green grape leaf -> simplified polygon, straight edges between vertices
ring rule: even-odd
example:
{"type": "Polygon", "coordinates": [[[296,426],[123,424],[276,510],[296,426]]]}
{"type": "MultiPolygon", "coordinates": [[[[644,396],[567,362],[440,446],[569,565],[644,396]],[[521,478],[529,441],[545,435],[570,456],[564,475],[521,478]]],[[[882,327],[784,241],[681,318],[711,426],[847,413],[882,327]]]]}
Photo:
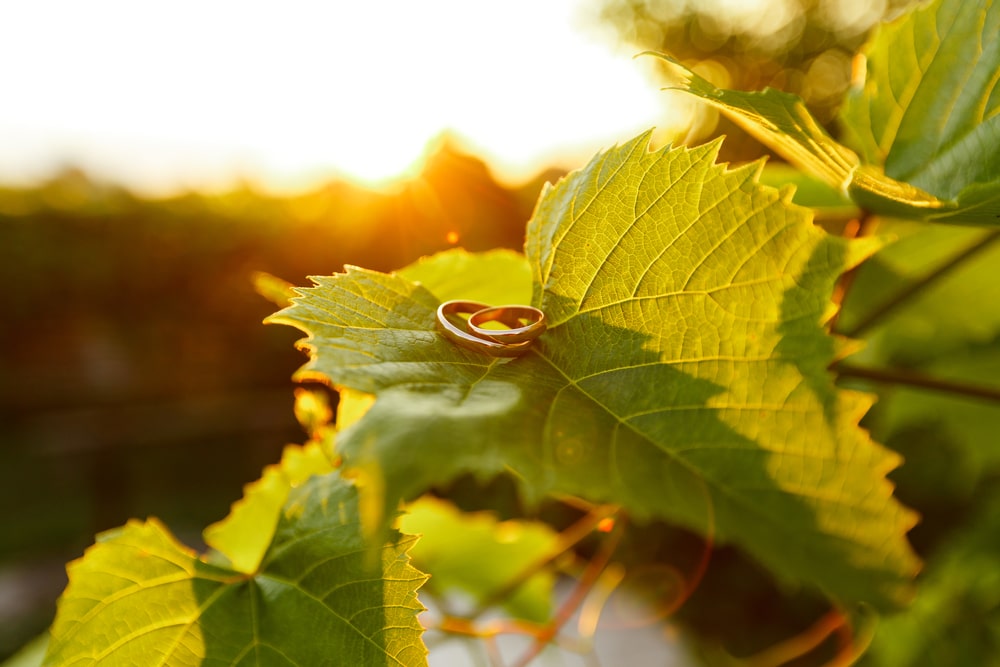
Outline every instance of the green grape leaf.
{"type": "Polygon", "coordinates": [[[646,52],[666,62],[676,81],[676,85],[668,89],[689,93],[723,112],[742,128],[763,144],[769,147],[791,163],[831,185],[840,188],[847,184],[853,171],[860,163],[858,156],[852,151],[834,140],[811,115],[802,100],[797,96],[769,88],[759,92],[745,92],[718,88],[668,55],[654,52],[646,52]]]}
{"type": "Polygon", "coordinates": [[[289,445],[284,448],[281,463],[266,467],[259,480],[247,485],[242,499],[233,504],[229,515],[221,521],[208,527],[204,532],[205,543],[216,550],[228,560],[228,564],[238,571],[253,574],[258,568],[271,542],[284,506],[293,488],[303,483],[311,476],[330,473],[333,469],[326,454],[316,442],[303,446],[289,445]]]}
{"type": "MultiPolygon", "coordinates": [[[[884,173],[879,162],[864,164],[856,153],[833,139],[811,115],[799,97],[773,89],[756,92],[747,92],[719,89],[669,56],[653,53],[669,64],[679,82],[673,89],[689,93],[724,112],[754,137],[796,166],[842,190],[861,206],[877,214],[902,218],[960,223],[997,224],[997,203],[1000,197],[993,187],[980,186],[963,193],[924,189],[924,181],[913,182],[891,173],[884,173]]],[[[993,130],[984,125],[983,133],[991,134],[993,130]]]]}
{"type": "MultiPolygon", "coordinates": [[[[456,248],[425,257],[397,272],[401,276],[412,282],[420,284],[442,302],[454,299],[473,300],[493,304],[515,304],[528,302],[531,297],[531,271],[523,255],[507,250],[493,250],[472,255],[460,248],[456,248]],[[503,276],[503,280],[498,280],[497,276],[503,276]]],[[[370,407],[371,399],[369,394],[341,387],[339,394],[337,428],[344,428],[358,419],[370,407]]]]}
{"type": "Polygon", "coordinates": [[[968,3],[961,0],[936,0],[880,27],[866,48],[866,77],[863,87],[850,93],[840,113],[846,141],[858,150],[867,164],[883,166],[885,173],[945,200],[955,200],[958,208],[928,216],[939,221],[1000,225],[1000,75],[1000,6],[989,0],[968,3]]]}
{"type": "Polygon", "coordinates": [[[213,564],[182,545],[157,520],[135,521],[99,536],[97,544],[69,566],[70,583],[60,599],[45,666],[92,664],[121,665],[407,665],[427,664],[417,615],[421,609],[415,591],[426,578],[409,565],[407,553],[415,538],[403,537],[384,546],[373,563],[361,534],[355,487],[334,473],[310,479],[290,492],[259,570],[248,574],[213,564]]]}
{"type": "Polygon", "coordinates": [[[546,524],[534,521],[512,520],[500,521],[490,512],[464,513],[450,503],[429,496],[425,496],[407,505],[399,523],[400,531],[421,536],[410,552],[415,567],[431,575],[426,591],[444,596],[453,591],[469,593],[477,605],[492,601],[502,606],[512,616],[539,623],[547,621],[550,616],[554,574],[548,569],[539,570],[506,595],[498,595],[525,570],[551,555],[558,541],[558,534],[546,524]]]}
{"type": "Polygon", "coordinates": [[[338,448],[347,466],[386,494],[383,514],[393,513],[396,503],[469,471],[485,478],[507,471],[518,479],[528,502],[556,492],[621,504],[639,519],[660,517],[741,545],[780,576],[817,585],[833,597],[890,607],[905,602],[918,564],[904,537],[915,517],[895,501],[884,475],[898,464],[896,456],[875,444],[856,424],[871,404],[868,396],[835,390],[827,368],[839,349],[822,324],[834,311],[829,299],[835,279],[878,247],[873,240],[846,242],[813,227],[807,210],[789,204],[789,193],[757,185],[760,163],[730,171],[714,163],[719,145],[647,152],[648,133],[602,154],[543,194],[529,227],[526,251],[533,278],[532,303],[546,312],[550,328],[523,357],[499,360],[455,346],[435,331],[436,296],[402,277],[349,267],[343,275],[313,278],[316,287],[301,289],[293,304],[270,319],[304,329],[310,360],[299,374],[378,396],[366,414],[339,435],[338,448]]]}
{"type": "Polygon", "coordinates": [[[986,397],[1000,391],[1000,287],[995,278],[1000,255],[1000,234],[997,230],[882,220],[877,231],[899,238],[859,268],[845,300],[836,328],[850,335],[864,334],[868,345],[839,368],[850,376],[855,369],[881,370],[887,376],[873,386],[881,396],[867,422],[879,439],[903,455],[907,463],[893,475],[900,497],[920,510],[925,516],[916,539],[924,541],[955,524],[956,506],[968,501],[982,479],[988,480],[1000,470],[1000,450],[994,445],[1000,424],[1000,405],[986,397]],[[906,386],[912,382],[941,382],[935,387],[906,386]]]}

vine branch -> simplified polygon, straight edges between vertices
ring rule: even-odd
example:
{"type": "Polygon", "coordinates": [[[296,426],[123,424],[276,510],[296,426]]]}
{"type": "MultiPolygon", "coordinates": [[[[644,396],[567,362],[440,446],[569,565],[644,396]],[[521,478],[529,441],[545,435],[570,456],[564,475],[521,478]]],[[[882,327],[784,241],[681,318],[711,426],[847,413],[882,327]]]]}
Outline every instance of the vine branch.
{"type": "Polygon", "coordinates": [[[881,384],[901,385],[925,389],[992,401],[1000,403],[1000,389],[986,386],[942,379],[916,372],[898,369],[885,369],[867,368],[844,363],[840,363],[833,368],[840,377],[851,377],[870,380],[881,384]]]}
{"type": "Polygon", "coordinates": [[[535,639],[534,643],[517,662],[515,667],[525,667],[540,654],[545,647],[558,633],[580,606],[601,575],[617,548],[623,533],[623,521],[619,519],[600,546],[597,552],[589,562],[573,591],[560,607],[553,619],[535,639]]]}
{"type": "Polygon", "coordinates": [[[552,548],[537,560],[526,567],[500,587],[487,596],[466,619],[471,621],[480,616],[488,609],[508,598],[530,579],[543,570],[593,532],[603,519],[616,515],[620,508],[615,505],[602,505],[591,508],[589,513],[561,532],[552,548]]]}
{"type": "Polygon", "coordinates": [[[833,610],[817,620],[814,624],[798,635],[777,644],[753,656],[746,661],[747,667],[776,667],[787,664],[808,654],[817,648],[830,636],[847,625],[847,620],[842,613],[837,610],[833,610]]]}
{"type": "Polygon", "coordinates": [[[852,327],[839,333],[852,338],[859,337],[873,326],[893,313],[921,292],[942,279],[964,263],[990,247],[993,243],[1000,239],[1000,230],[993,230],[982,235],[975,241],[948,260],[922,277],[912,282],[870,312],[852,327]]]}
{"type": "MultiPolygon", "coordinates": [[[[854,282],[859,266],[855,266],[840,276],[834,288],[833,302],[838,306],[828,325],[831,331],[835,329],[841,313],[843,303],[854,282]]],[[[842,238],[852,239],[869,235],[871,225],[871,216],[865,211],[864,213],[846,222],[841,234],[842,238]]]]}

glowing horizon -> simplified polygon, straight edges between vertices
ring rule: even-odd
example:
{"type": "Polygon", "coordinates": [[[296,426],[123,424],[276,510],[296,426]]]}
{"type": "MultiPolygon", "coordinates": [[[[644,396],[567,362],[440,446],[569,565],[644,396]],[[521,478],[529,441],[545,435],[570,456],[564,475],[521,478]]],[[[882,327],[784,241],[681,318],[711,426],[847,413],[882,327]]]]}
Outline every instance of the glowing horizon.
{"type": "Polygon", "coordinates": [[[227,0],[211,3],[182,0],[167,5],[112,0],[78,3],[68,0],[43,0],[0,9],[9,37],[0,44],[0,57],[20,64],[8,83],[10,94],[0,114],[0,184],[26,184],[47,178],[64,166],[80,167],[93,176],[153,195],[189,189],[214,190],[249,181],[271,190],[301,190],[335,177],[374,187],[415,171],[429,146],[445,134],[461,149],[484,158],[501,180],[526,179],[547,166],[577,167],[597,151],[653,126],[668,130],[682,121],[668,114],[667,96],[646,73],[650,65],[578,28],[586,1],[473,3],[450,0],[350,4],[294,0],[277,8],[227,0]],[[41,34],[50,50],[39,48],[41,34]]]}

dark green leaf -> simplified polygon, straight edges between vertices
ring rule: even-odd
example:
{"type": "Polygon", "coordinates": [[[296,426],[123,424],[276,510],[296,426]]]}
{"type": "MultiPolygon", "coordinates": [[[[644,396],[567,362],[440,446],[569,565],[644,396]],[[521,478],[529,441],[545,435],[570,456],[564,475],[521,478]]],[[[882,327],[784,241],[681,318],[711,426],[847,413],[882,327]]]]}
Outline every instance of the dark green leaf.
{"type": "MultiPolygon", "coordinates": [[[[745,92],[719,89],[668,56],[653,54],[668,62],[676,73],[679,82],[676,88],[694,95],[724,112],[752,135],[790,162],[845,192],[862,207],[876,214],[912,219],[968,224],[1000,225],[1000,153],[999,118],[988,116],[969,119],[961,142],[946,148],[924,174],[902,174],[883,170],[875,150],[865,151],[866,164],[852,151],[835,140],[817,123],[797,96],[770,89],[759,92],[745,92]]],[[[849,127],[867,122],[858,119],[863,111],[855,111],[843,117],[849,127]]],[[[992,46],[984,58],[988,64],[996,49],[992,46]]],[[[996,43],[995,30],[991,38],[984,37],[985,44],[996,43]]],[[[989,110],[996,101],[982,103],[989,110]]],[[[994,62],[993,69],[1000,67],[1000,62],[994,62]]],[[[898,67],[909,74],[909,67],[898,67]]],[[[890,112],[902,113],[901,107],[890,112]]],[[[987,83],[995,87],[996,79],[987,83]]]]}
{"type": "Polygon", "coordinates": [[[867,71],[864,87],[850,95],[840,113],[846,140],[858,149],[867,164],[884,166],[885,174],[957,204],[957,208],[927,216],[940,221],[1000,225],[1000,89],[1000,7],[991,0],[939,0],[919,8],[880,28],[866,49],[867,71]]]}
{"type": "Polygon", "coordinates": [[[996,267],[1000,259],[1000,243],[994,231],[913,223],[884,222],[879,228],[880,233],[897,236],[899,240],[883,249],[859,269],[838,322],[838,329],[853,334],[867,321],[873,322],[862,330],[868,342],[863,358],[867,364],[912,366],[918,365],[972,344],[986,344],[1000,334],[1000,283],[996,279],[996,267]],[[898,296],[908,291],[912,285],[924,285],[907,299],[898,302],[898,296]]]}

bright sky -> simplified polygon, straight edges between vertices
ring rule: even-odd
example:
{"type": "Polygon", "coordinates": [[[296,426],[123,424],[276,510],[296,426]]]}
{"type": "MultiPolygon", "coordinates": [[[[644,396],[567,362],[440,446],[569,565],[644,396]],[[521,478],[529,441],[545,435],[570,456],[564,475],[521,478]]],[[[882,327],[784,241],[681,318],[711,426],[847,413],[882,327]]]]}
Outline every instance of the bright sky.
{"type": "Polygon", "coordinates": [[[81,166],[95,176],[158,195],[189,187],[225,188],[243,177],[281,189],[305,189],[337,174],[374,184],[411,169],[430,140],[450,128],[467,149],[485,155],[503,178],[525,178],[559,158],[562,166],[580,166],[596,151],[655,125],[663,128],[683,122],[669,113],[669,97],[649,74],[650,59],[632,60],[633,48],[617,46],[584,27],[588,0],[387,0],[382,2],[299,0],[256,2],[252,0],[0,0],[0,62],[5,63],[0,106],[0,184],[25,184],[47,177],[65,165],[81,166]]]}

